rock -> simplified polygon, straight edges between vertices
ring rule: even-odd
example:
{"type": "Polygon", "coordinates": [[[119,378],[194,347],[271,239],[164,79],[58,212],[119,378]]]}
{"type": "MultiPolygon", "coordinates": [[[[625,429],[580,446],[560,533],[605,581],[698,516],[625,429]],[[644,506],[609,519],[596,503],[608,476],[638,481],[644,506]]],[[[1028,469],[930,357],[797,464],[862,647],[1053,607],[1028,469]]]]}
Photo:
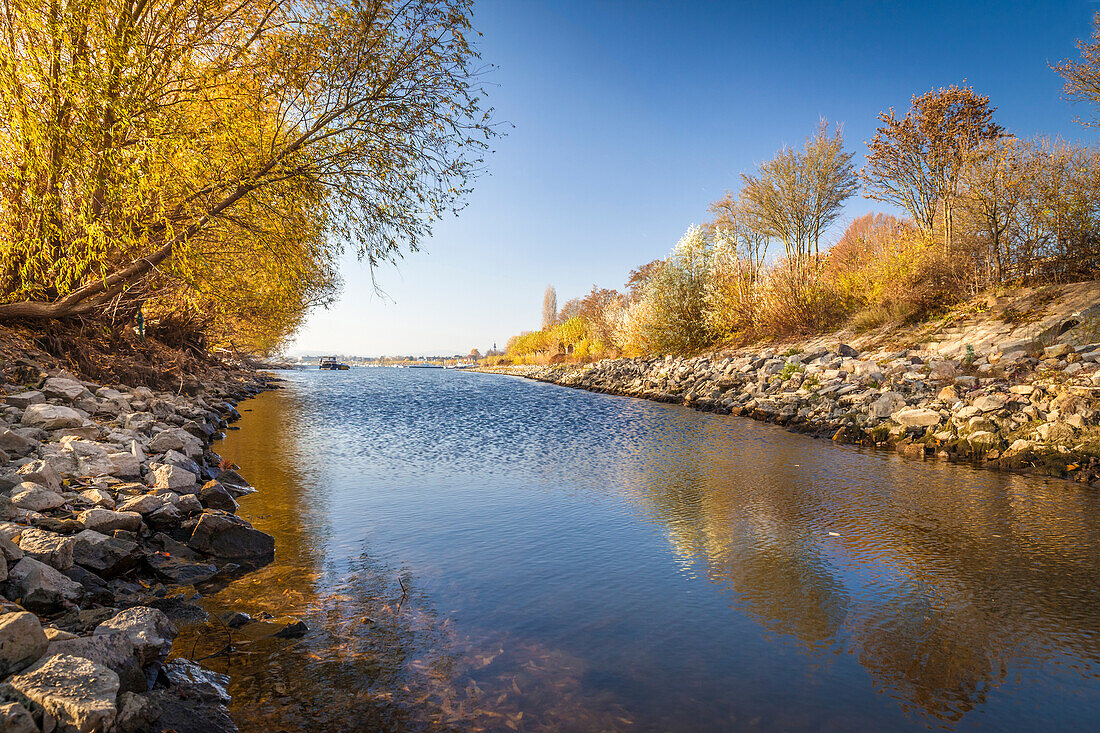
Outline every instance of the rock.
{"type": "Polygon", "coordinates": [[[1008,399],[1005,395],[995,393],[979,395],[973,402],[973,407],[986,413],[999,411],[1004,408],[1007,403],[1008,399]]]}
{"type": "Polygon", "coordinates": [[[986,450],[1000,446],[1001,440],[999,436],[989,431],[977,431],[967,436],[967,440],[973,447],[986,450]]]}
{"type": "Polygon", "coordinates": [[[122,477],[131,477],[140,476],[141,472],[141,460],[131,452],[114,452],[109,454],[105,457],[112,465],[112,470],[108,472],[111,475],[122,477]]]}
{"type": "Polygon", "coordinates": [[[912,427],[930,427],[939,424],[941,417],[938,412],[925,408],[912,408],[903,410],[893,413],[890,417],[900,425],[907,428],[912,427]]]}
{"type": "Polygon", "coordinates": [[[48,658],[27,672],[7,680],[15,689],[43,708],[59,722],[63,729],[82,733],[105,730],[114,722],[117,712],[115,705],[119,690],[119,678],[114,672],[100,664],[84,658],[58,654],[48,658]]]}
{"type": "Polygon", "coordinates": [[[0,449],[9,454],[19,456],[24,456],[31,452],[35,446],[35,442],[8,429],[5,429],[0,432],[0,449]]]}
{"type": "Polygon", "coordinates": [[[136,531],[142,526],[142,516],[135,512],[121,512],[99,508],[95,508],[79,513],[79,520],[86,528],[104,533],[119,530],[136,531]]]}
{"type": "Polygon", "coordinates": [[[42,627],[46,637],[50,642],[78,638],[77,635],[51,626],[42,627]]]}
{"type": "Polygon", "coordinates": [[[138,660],[137,651],[131,639],[123,633],[115,633],[86,637],[80,637],[51,643],[47,652],[50,656],[61,654],[88,659],[112,670],[118,677],[121,691],[145,692],[149,687],[138,660]]]}
{"type": "Polygon", "coordinates": [[[47,652],[48,640],[39,620],[35,614],[24,611],[0,614],[0,679],[20,671],[36,661],[47,652]]]}
{"type": "Polygon", "coordinates": [[[7,404],[20,409],[24,409],[35,404],[42,404],[46,402],[46,397],[42,392],[35,390],[30,390],[18,394],[5,396],[4,400],[7,404]]]}
{"type": "Polygon", "coordinates": [[[117,510],[120,512],[136,512],[142,515],[148,514],[157,510],[165,505],[166,500],[160,496],[153,494],[145,494],[128,499],[118,506],[117,510]]]}
{"type": "Polygon", "coordinates": [[[115,500],[106,490],[93,488],[81,492],[80,496],[90,502],[100,507],[111,509],[115,509],[115,500]]]}
{"type": "Polygon", "coordinates": [[[39,484],[55,491],[61,487],[61,477],[50,462],[43,460],[36,460],[25,464],[18,469],[17,473],[21,476],[23,481],[39,484]]]}
{"type": "Polygon", "coordinates": [[[28,528],[21,534],[18,545],[25,555],[63,571],[72,567],[75,541],[72,537],[67,537],[51,532],[36,528],[28,528]]]}
{"type": "MultiPolygon", "coordinates": [[[[163,711],[161,706],[149,696],[124,691],[119,694],[118,707],[118,713],[112,733],[128,733],[132,731],[142,731],[158,729],[153,727],[163,711]]],[[[205,733],[217,733],[206,728],[200,728],[205,733]]]]}
{"type": "Polygon", "coordinates": [[[76,410],[65,406],[46,404],[32,404],[26,408],[21,421],[23,425],[30,427],[37,427],[46,430],[54,430],[64,428],[75,428],[83,425],[84,419],[76,410]]]}
{"type": "Polygon", "coordinates": [[[181,428],[170,428],[157,434],[147,446],[152,451],[158,453],[174,450],[180,451],[189,456],[201,455],[202,449],[202,442],[193,435],[181,428]]]}
{"type": "Polygon", "coordinates": [[[136,565],[140,557],[137,543],[106,535],[94,530],[87,529],[73,536],[74,544],[73,560],[78,564],[108,579],[125,572],[136,565]]]}
{"type": "Polygon", "coordinates": [[[203,507],[224,511],[230,513],[235,513],[239,507],[239,504],[220,482],[213,480],[208,482],[204,485],[199,493],[199,498],[203,507]]]}
{"type": "Polygon", "coordinates": [[[938,392],[937,397],[938,400],[948,405],[952,405],[959,400],[958,392],[954,386],[945,386],[938,392]]]}
{"type": "Polygon", "coordinates": [[[1069,344],[1061,343],[1044,348],[1043,352],[1043,356],[1045,359],[1060,358],[1069,354],[1074,350],[1069,344]]]}
{"type": "Polygon", "coordinates": [[[160,464],[154,469],[155,487],[168,489],[179,492],[183,492],[188,489],[192,489],[196,486],[198,477],[193,473],[177,466],[160,464]]]}
{"type": "Polygon", "coordinates": [[[189,688],[200,696],[226,704],[230,702],[231,698],[226,689],[229,682],[229,676],[204,669],[190,660],[176,658],[165,663],[162,668],[162,672],[171,684],[175,686],[189,688]]]}
{"type": "Polygon", "coordinates": [[[11,503],[18,508],[39,512],[60,507],[67,502],[61,495],[37,484],[25,482],[14,488],[11,497],[11,503]]]}
{"type": "MultiPolygon", "coordinates": [[[[13,564],[23,558],[24,554],[22,550],[10,539],[2,534],[0,534],[0,556],[9,564],[13,564]]],[[[6,570],[5,568],[4,579],[6,579],[6,570]]]]}
{"type": "Polygon", "coordinates": [[[49,397],[53,397],[70,402],[91,398],[92,394],[83,384],[75,380],[58,377],[51,377],[45,381],[42,391],[49,397]]]}
{"type": "Polygon", "coordinates": [[[858,357],[859,352],[846,344],[841,344],[837,345],[836,353],[842,357],[858,357]]]}
{"type": "Polygon", "coordinates": [[[96,636],[119,633],[125,634],[132,641],[143,666],[159,661],[167,655],[177,631],[163,611],[143,606],[137,606],[123,611],[97,627],[93,633],[96,636]]]}
{"type": "Polygon", "coordinates": [[[9,570],[8,583],[22,599],[22,604],[29,609],[50,611],[66,603],[78,601],[83,593],[83,587],[78,583],[68,578],[52,567],[29,557],[25,557],[9,570]]]}
{"type": "Polygon", "coordinates": [[[0,731],[7,733],[40,733],[39,729],[30,713],[19,702],[11,702],[4,704],[0,704],[0,731]]]}
{"type": "Polygon", "coordinates": [[[200,513],[204,508],[198,497],[193,494],[185,494],[180,497],[176,506],[183,514],[193,514],[200,513]]]}
{"type": "Polygon", "coordinates": [[[900,410],[906,406],[906,400],[902,395],[896,392],[885,392],[867,408],[870,415],[877,418],[885,418],[900,410]]]}
{"type": "Polygon", "coordinates": [[[254,529],[244,520],[229,514],[208,512],[201,515],[187,544],[192,548],[219,557],[244,560],[261,560],[272,556],[274,552],[274,538],[270,535],[254,529]]]}
{"type": "Polygon", "coordinates": [[[299,619],[285,619],[283,627],[273,635],[276,637],[283,638],[299,638],[304,636],[309,630],[307,624],[299,619]]]}
{"type": "Polygon", "coordinates": [[[218,574],[218,568],[214,565],[188,561],[160,553],[153,553],[145,557],[146,562],[159,578],[167,582],[177,585],[195,585],[210,580],[218,574]]]}
{"type": "Polygon", "coordinates": [[[146,432],[151,429],[155,422],[155,418],[151,413],[145,412],[134,412],[126,415],[124,419],[124,426],[126,430],[130,430],[136,432],[146,432]]]}
{"type": "Polygon", "coordinates": [[[155,528],[161,529],[178,526],[183,521],[183,514],[177,507],[170,503],[167,503],[146,516],[146,521],[155,528]]]}

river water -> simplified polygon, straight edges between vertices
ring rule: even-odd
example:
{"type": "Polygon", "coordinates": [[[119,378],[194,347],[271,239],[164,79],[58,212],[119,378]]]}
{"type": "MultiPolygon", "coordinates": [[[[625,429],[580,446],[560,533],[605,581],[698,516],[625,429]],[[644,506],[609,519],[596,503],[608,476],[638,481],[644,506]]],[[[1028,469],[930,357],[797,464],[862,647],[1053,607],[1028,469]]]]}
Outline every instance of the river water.
{"type": "MultiPolygon", "coordinates": [[[[1100,501],[1097,490],[830,444],[746,419],[702,413],[677,406],[583,392],[504,376],[437,370],[383,369],[288,372],[286,386],[242,405],[240,428],[214,447],[260,490],[242,500],[241,515],[277,538],[276,562],[223,588],[205,600],[209,610],[301,615],[312,629],[303,639],[234,640],[236,652],[204,663],[232,674],[233,713],[244,731],[462,730],[811,731],[1098,729],[1100,720],[1100,501]]],[[[201,657],[225,645],[224,631],[213,625],[188,629],[175,648],[201,657]]]]}

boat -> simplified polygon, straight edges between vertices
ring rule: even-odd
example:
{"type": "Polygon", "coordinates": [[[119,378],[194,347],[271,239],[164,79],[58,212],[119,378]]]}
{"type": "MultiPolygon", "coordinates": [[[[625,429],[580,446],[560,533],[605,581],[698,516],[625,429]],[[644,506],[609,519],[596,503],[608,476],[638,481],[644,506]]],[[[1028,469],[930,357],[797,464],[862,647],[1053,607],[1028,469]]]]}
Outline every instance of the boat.
{"type": "Polygon", "coordinates": [[[350,368],[348,364],[340,362],[337,357],[333,356],[329,357],[321,357],[319,365],[319,369],[324,370],[349,370],[350,368]]]}
{"type": "Polygon", "coordinates": [[[423,363],[409,365],[409,368],[432,369],[439,369],[443,368],[442,365],[437,364],[423,363]]]}

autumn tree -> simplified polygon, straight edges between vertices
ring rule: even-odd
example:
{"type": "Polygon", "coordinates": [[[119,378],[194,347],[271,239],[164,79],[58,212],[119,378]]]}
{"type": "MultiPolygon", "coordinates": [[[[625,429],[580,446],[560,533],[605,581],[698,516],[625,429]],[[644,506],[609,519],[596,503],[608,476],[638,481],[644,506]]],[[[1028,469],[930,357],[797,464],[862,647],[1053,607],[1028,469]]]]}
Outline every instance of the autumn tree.
{"type": "Polygon", "coordinates": [[[760,165],[756,174],[744,174],[741,196],[744,215],[748,223],[761,235],[783,241],[789,263],[794,271],[802,271],[811,257],[817,261],[821,236],[840,214],[843,203],[857,189],[857,179],[850,161],[853,154],[844,152],[842,133],[839,126],[832,132],[823,120],[817,131],[809,137],[801,150],[785,148],[772,160],[760,165]]]}
{"type": "Polygon", "coordinates": [[[703,227],[713,237],[724,231],[729,239],[728,243],[738,255],[743,256],[748,266],[749,279],[755,279],[762,268],[769,244],[769,238],[766,232],[755,226],[751,212],[742,200],[728,191],[722,198],[710,204],[708,208],[715,218],[703,227]]]}
{"type": "Polygon", "coordinates": [[[616,324],[613,319],[623,301],[623,296],[616,290],[597,287],[593,285],[592,290],[580,302],[579,314],[589,325],[591,336],[597,341],[605,345],[611,344],[614,330],[616,324]]]}
{"type": "Polygon", "coordinates": [[[556,289],[551,285],[545,290],[542,308],[542,316],[541,320],[542,328],[546,329],[551,327],[556,323],[558,314],[556,289]]]}
{"type": "Polygon", "coordinates": [[[104,2],[8,0],[1,18],[0,93],[0,318],[66,316],[108,309],[127,299],[139,302],[165,291],[205,284],[217,261],[248,270],[251,259],[318,258],[317,262],[289,274],[266,263],[246,288],[292,291],[297,276],[307,289],[291,298],[304,304],[324,299],[333,255],[348,246],[373,267],[417,246],[440,216],[461,206],[492,132],[482,100],[476,51],[470,42],[469,0],[199,0],[195,2],[108,0],[104,2]]]}
{"type": "MultiPolygon", "coordinates": [[[[1077,47],[1081,54],[1081,60],[1076,61],[1067,58],[1053,68],[1064,78],[1064,89],[1067,99],[1074,102],[1082,102],[1100,106],[1100,11],[1093,16],[1093,32],[1090,41],[1078,40],[1077,47]]],[[[1094,111],[1090,122],[1079,120],[1088,127],[1100,127],[1100,116],[1094,111]]]]}
{"type": "Polygon", "coordinates": [[[880,126],[870,142],[866,163],[861,172],[867,195],[873,199],[898,205],[906,210],[922,232],[931,236],[937,216],[941,218],[946,245],[950,248],[953,239],[954,213],[959,194],[960,181],[965,167],[973,162],[975,153],[984,142],[1000,138],[1005,134],[1003,128],[992,121],[995,108],[989,106],[989,97],[976,94],[968,87],[961,88],[954,85],[913,97],[911,109],[899,119],[892,108],[879,115],[880,126]]]}
{"type": "Polygon", "coordinates": [[[628,274],[628,279],[626,283],[626,288],[630,301],[635,302],[641,300],[645,293],[647,285],[652,278],[659,270],[664,260],[656,259],[632,269],[628,274]]]}

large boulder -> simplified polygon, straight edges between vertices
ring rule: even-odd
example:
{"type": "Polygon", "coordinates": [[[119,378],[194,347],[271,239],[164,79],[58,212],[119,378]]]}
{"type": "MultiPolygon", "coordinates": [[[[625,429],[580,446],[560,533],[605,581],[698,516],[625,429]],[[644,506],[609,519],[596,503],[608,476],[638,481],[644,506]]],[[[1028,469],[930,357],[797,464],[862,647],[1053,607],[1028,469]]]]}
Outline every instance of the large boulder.
{"type": "Polygon", "coordinates": [[[142,526],[142,516],[136,512],[122,512],[101,508],[93,508],[80,513],[78,517],[80,522],[88,529],[104,533],[120,530],[135,531],[142,526]]]}
{"type": "Polygon", "coordinates": [[[28,528],[22,532],[18,545],[25,555],[63,571],[72,568],[75,542],[74,538],[37,528],[28,528]]]}
{"type": "Polygon", "coordinates": [[[130,498],[118,505],[117,510],[120,512],[135,512],[142,515],[147,515],[163,507],[166,503],[167,499],[162,496],[154,494],[145,494],[130,498]]]}
{"type": "Polygon", "coordinates": [[[209,511],[201,515],[188,542],[189,546],[195,550],[219,557],[238,560],[258,561],[271,557],[274,552],[274,538],[270,535],[255,529],[246,521],[233,515],[209,511]]]}
{"type": "Polygon", "coordinates": [[[21,423],[29,427],[37,427],[46,430],[52,430],[64,428],[74,428],[82,426],[85,419],[76,410],[64,406],[48,404],[32,404],[25,409],[21,423]]]}
{"type": "Polygon", "coordinates": [[[104,578],[108,579],[126,571],[135,566],[140,558],[137,543],[128,540],[106,535],[92,529],[87,529],[73,536],[74,546],[73,558],[75,563],[94,572],[104,578]]]}
{"type": "Polygon", "coordinates": [[[55,654],[64,654],[90,660],[111,669],[118,675],[121,691],[143,692],[148,689],[148,684],[138,660],[138,653],[130,637],[122,633],[116,633],[54,641],[50,644],[47,653],[51,656],[55,654]]]}
{"type": "Polygon", "coordinates": [[[0,614],[0,679],[20,671],[39,659],[47,651],[48,643],[47,637],[36,614],[24,611],[0,614]]]}
{"type": "Polygon", "coordinates": [[[117,715],[116,702],[119,691],[119,679],[116,673],[104,666],[88,659],[64,654],[58,654],[49,657],[26,672],[15,676],[8,680],[12,687],[43,708],[60,723],[62,730],[89,733],[108,730],[117,715]]]}
{"type": "Polygon", "coordinates": [[[83,587],[54,568],[30,557],[24,557],[9,570],[8,585],[15,593],[14,597],[22,598],[22,605],[31,610],[51,611],[65,604],[79,600],[83,593],[83,587]]]}
{"type": "Polygon", "coordinates": [[[133,644],[137,655],[143,666],[162,660],[168,653],[177,631],[166,615],[160,610],[143,606],[137,606],[123,611],[95,628],[94,636],[113,634],[125,634],[133,644]]]}
{"type": "Polygon", "coordinates": [[[202,455],[202,442],[189,432],[181,428],[170,428],[157,434],[148,444],[148,448],[155,453],[162,453],[171,450],[179,451],[189,456],[202,455]]]}
{"type": "Polygon", "coordinates": [[[60,507],[66,503],[64,497],[54,491],[34,483],[24,482],[13,488],[10,498],[13,505],[21,509],[39,512],[60,507]]]}

